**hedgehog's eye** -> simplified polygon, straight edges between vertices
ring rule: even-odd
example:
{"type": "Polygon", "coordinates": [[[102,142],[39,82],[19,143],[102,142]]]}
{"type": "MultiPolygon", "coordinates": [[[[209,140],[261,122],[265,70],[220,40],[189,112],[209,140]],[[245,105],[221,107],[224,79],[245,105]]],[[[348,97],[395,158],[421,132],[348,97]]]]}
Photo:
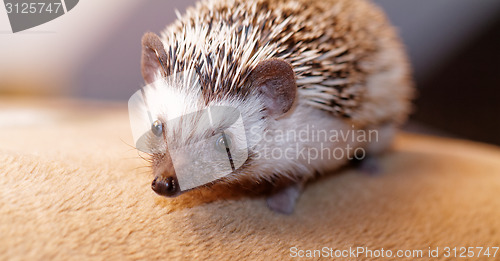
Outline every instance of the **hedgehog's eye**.
{"type": "Polygon", "coordinates": [[[226,149],[230,147],[231,143],[231,140],[229,136],[222,133],[215,141],[215,149],[220,152],[226,153],[227,151],[226,149]]]}
{"type": "Polygon", "coordinates": [[[163,131],[163,125],[161,121],[160,120],[156,120],[152,123],[151,128],[151,130],[155,136],[160,137],[162,135],[163,131]]]}

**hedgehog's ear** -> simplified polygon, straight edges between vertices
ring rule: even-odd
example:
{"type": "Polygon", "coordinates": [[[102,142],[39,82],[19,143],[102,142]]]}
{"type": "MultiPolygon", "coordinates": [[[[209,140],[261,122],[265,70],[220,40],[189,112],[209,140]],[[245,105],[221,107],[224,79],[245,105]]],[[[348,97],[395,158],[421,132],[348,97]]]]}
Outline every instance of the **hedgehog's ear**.
{"type": "Polygon", "coordinates": [[[277,117],[289,111],[296,99],[297,91],[297,87],[294,73],[290,64],[281,59],[274,59],[274,58],[259,62],[257,66],[254,68],[249,77],[252,87],[257,89],[264,101],[268,114],[272,116],[277,117]]]}
{"type": "Polygon", "coordinates": [[[159,72],[161,72],[163,76],[166,76],[166,72],[164,67],[167,57],[164,47],[161,41],[157,35],[153,33],[149,32],[142,37],[142,56],[141,58],[142,74],[145,81],[148,84],[154,81],[155,75],[159,72]]]}

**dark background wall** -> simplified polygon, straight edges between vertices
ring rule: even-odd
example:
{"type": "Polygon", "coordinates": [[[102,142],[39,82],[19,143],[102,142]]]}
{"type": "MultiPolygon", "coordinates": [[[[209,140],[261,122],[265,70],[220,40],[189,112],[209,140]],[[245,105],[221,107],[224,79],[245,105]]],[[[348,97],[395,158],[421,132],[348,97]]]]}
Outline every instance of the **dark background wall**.
{"type": "Polygon", "coordinates": [[[416,103],[417,110],[413,119],[457,135],[471,139],[491,143],[500,144],[500,50],[500,19],[490,25],[477,37],[461,49],[447,61],[435,69],[427,79],[417,79],[420,93],[416,103]]]}

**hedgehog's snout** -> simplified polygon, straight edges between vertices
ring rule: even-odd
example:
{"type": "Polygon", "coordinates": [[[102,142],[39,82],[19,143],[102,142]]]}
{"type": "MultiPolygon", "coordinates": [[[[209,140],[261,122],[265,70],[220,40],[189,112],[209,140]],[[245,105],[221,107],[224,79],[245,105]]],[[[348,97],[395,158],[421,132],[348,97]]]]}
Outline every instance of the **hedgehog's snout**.
{"type": "Polygon", "coordinates": [[[162,196],[171,197],[178,196],[181,192],[181,191],[172,160],[169,153],[157,155],[153,156],[153,173],[155,177],[152,182],[151,187],[153,191],[162,196]]]}
{"type": "Polygon", "coordinates": [[[152,190],[156,192],[158,194],[164,196],[171,197],[176,196],[180,194],[180,190],[178,182],[176,176],[172,176],[174,177],[169,177],[164,179],[157,177],[156,176],[151,185],[152,190]]]}

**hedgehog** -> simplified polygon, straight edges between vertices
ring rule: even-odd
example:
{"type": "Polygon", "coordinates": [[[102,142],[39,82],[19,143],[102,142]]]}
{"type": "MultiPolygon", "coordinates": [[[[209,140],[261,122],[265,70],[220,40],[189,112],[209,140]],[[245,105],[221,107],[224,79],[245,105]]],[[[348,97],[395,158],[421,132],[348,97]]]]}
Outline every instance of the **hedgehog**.
{"type": "Polygon", "coordinates": [[[132,113],[146,115],[147,121],[141,125],[146,136],[137,147],[150,154],[153,176],[152,189],[159,195],[170,197],[215,184],[268,183],[276,189],[266,198],[269,208],[280,213],[291,214],[305,183],[323,174],[333,172],[354,159],[370,162],[389,148],[397,128],[406,120],[411,110],[411,101],[414,93],[411,72],[405,51],[396,32],[380,9],[368,0],[202,0],[182,14],[176,12],[177,20],[158,35],[148,32],[142,37],[142,74],[147,86],[139,92],[142,105],[132,109],[129,101],[132,125],[132,113]],[[209,125],[206,111],[210,108],[226,108],[217,115],[213,114],[209,125]],[[235,134],[229,125],[239,121],[238,129],[243,135],[235,134]],[[221,176],[214,172],[226,170],[221,176]]]}

